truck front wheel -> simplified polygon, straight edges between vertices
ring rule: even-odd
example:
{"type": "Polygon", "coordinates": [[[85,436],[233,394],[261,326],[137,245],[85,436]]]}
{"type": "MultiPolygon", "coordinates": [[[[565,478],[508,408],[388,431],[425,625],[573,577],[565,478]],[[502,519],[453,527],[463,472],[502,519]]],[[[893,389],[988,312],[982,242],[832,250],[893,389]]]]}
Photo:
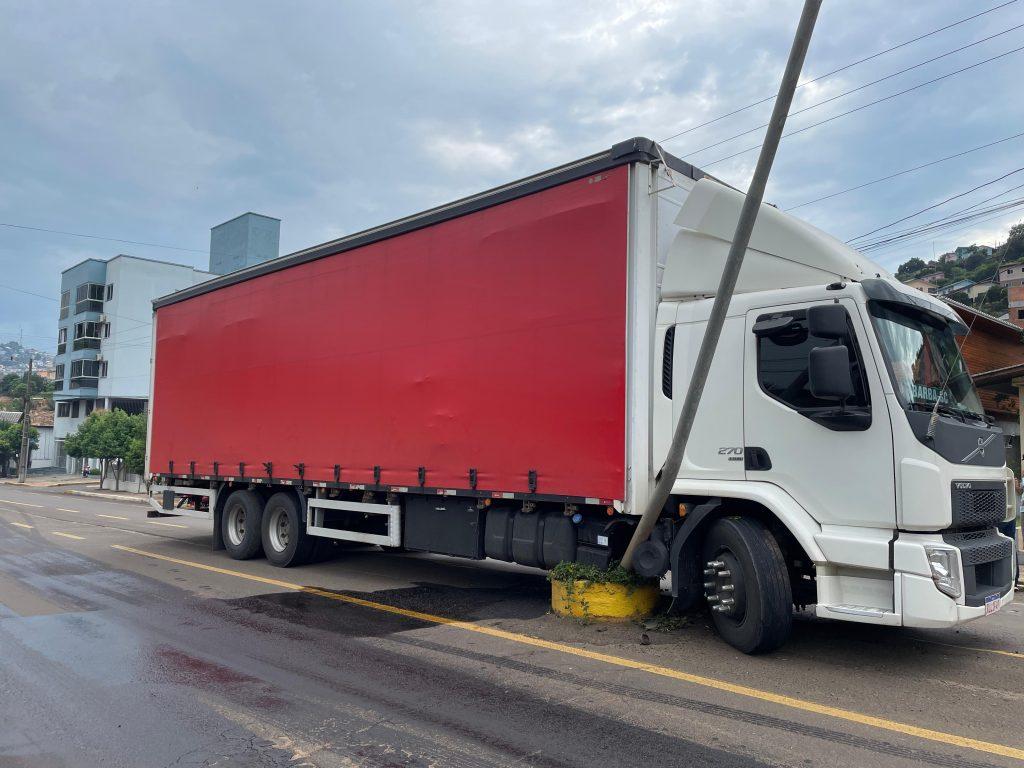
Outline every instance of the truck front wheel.
{"type": "Polygon", "coordinates": [[[262,542],[264,553],[271,564],[280,567],[289,567],[303,564],[311,558],[316,542],[314,538],[306,533],[298,501],[292,493],[279,492],[273,495],[268,501],[264,510],[262,520],[262,542]]]}
{"type": "Polygon", "coordinates": [[[261,520],[263,508],[260,496],[249,490],[239,490],[231,493],[226,502],[221,517],[221,530],[225,549],[232,558],[242,560],[256,558],[261,552],[261,520]]]}
{"type": "Polygon", "coordinates": [[[764,525],[753,519],[727,516],[714,522],[703,543],[704,585],[714,624],[718,632],[729,644],[746,653],[762,653],[774,650],[784,644],[790,635],[792,622],[792,595],[786,563],[777,542],[764,525]]]}

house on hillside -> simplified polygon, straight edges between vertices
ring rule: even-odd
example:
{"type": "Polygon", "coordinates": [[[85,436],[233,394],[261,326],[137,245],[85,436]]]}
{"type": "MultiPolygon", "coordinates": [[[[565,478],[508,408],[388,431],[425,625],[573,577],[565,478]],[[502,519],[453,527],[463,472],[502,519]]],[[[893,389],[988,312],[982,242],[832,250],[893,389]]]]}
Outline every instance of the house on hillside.
{"type": "Polygon", "coordinates": [[[914,278],[904,281],[904,284],[910,287],[915,288],[923,292],[931,294],[935,294],[938,289],[936,285],[930,281],[923,278],[914,278]]]}
{"type": "Polygon", "coordinates": [[[972,300],[976,300],[981,295],[985,294],[989,289],[998,285],[997,282],[990,280],[985,280],[976,282],[966,291],[972,300]]]}
{"type": "Polygon", "coordinates": [[[1020,262],[1015,262],[1001,266],[998,275],[998,282],[1002,285],[1017,285],[1024,284],[1024,263],[1020,262]]]}
{"type": "Polygon", "coordinates": [[[958,261],[971,255],[977,253],[987,257],[990,257],[993,253],[993,247],[982,245],[972,245],[970,246],[961,246],[956,248],[953,252],[958,261]]]}
{"type": "Polygon", "coordinates": [[[939,296],[947,296],[954,293],[961,292],[967,292],[971,287],[975,285],[974,281],[967,279],[963,279],[946,285],[939,288],[935,293],[939,296]]]}
{"type": "Polygon", "coordinates": [[[918,279],[928,281],[934,283],[944,279],[945,273],[941,271],[936,271],[925,274],[917,275],[918,279]]]}

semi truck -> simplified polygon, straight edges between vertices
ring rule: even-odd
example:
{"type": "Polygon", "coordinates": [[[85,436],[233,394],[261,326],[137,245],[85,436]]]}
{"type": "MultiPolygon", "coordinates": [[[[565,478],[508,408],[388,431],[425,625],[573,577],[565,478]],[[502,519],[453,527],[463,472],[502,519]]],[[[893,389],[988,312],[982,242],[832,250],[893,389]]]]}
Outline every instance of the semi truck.
{"type": "MultiPolygon", "coordinates": [[[[640,137],[590,156],[460,200],[204,282],[155,300],[147,457],[153,514],[185,514],[211,520],[214,546],[237,560],[263,556],[276,567],[307,563],[322,539],[549,568],[566,561],[608,568],[622,557],[663,465],[744,197],[740,192],[640,137]]],[[[676,611],[706,604],[720,637],[745,653],[772,651],[789,637],[795,607],[830,619],[905,627],[951,627],[996,611],[1013,598],[1016,546],[995,527],[1015,513],[1016,495],[1000,429],[985,415],[956,340],[969,330],[945,302],[903,285],[858,251],[766,203],[760,209],[683,461],[653,533],[634,550],[634,571],[669,586],[676,611]]]]}

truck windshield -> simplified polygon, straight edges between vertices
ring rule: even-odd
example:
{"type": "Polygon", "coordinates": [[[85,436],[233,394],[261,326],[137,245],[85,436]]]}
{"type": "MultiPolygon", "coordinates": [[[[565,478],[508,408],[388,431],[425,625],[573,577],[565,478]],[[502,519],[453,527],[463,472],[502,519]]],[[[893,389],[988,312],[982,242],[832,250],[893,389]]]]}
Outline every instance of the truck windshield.
{"type": "Polygon", "coordinates": [[[891,372],[896,392],[904,407],[911,409],[932,410],[938,401],[939,412],[977,420],[984,420],[984,411],[951,329],[945,320],[909,307],[872,301],[870,307],[875,328],[891,372]]]}

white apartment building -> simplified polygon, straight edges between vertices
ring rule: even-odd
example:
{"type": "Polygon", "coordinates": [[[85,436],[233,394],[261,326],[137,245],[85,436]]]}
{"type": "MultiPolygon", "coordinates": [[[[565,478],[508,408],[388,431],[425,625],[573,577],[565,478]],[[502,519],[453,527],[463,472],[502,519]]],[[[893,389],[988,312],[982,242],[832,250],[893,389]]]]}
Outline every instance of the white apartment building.
{"type": "Polygon", "coordinates": [[[55,465],[64,464],[69,472],[77,469],[63,451],[64,440],[95,408],[118,409],[141,414],[146,408],[149,395],[150,363],[152,348],[152,299],[210,279],[212,274],[189,266],[122,255],[106,260],[88,259],[62,272],[57,354],[55,361],[55,416],[54,421],[55,465]]]}

